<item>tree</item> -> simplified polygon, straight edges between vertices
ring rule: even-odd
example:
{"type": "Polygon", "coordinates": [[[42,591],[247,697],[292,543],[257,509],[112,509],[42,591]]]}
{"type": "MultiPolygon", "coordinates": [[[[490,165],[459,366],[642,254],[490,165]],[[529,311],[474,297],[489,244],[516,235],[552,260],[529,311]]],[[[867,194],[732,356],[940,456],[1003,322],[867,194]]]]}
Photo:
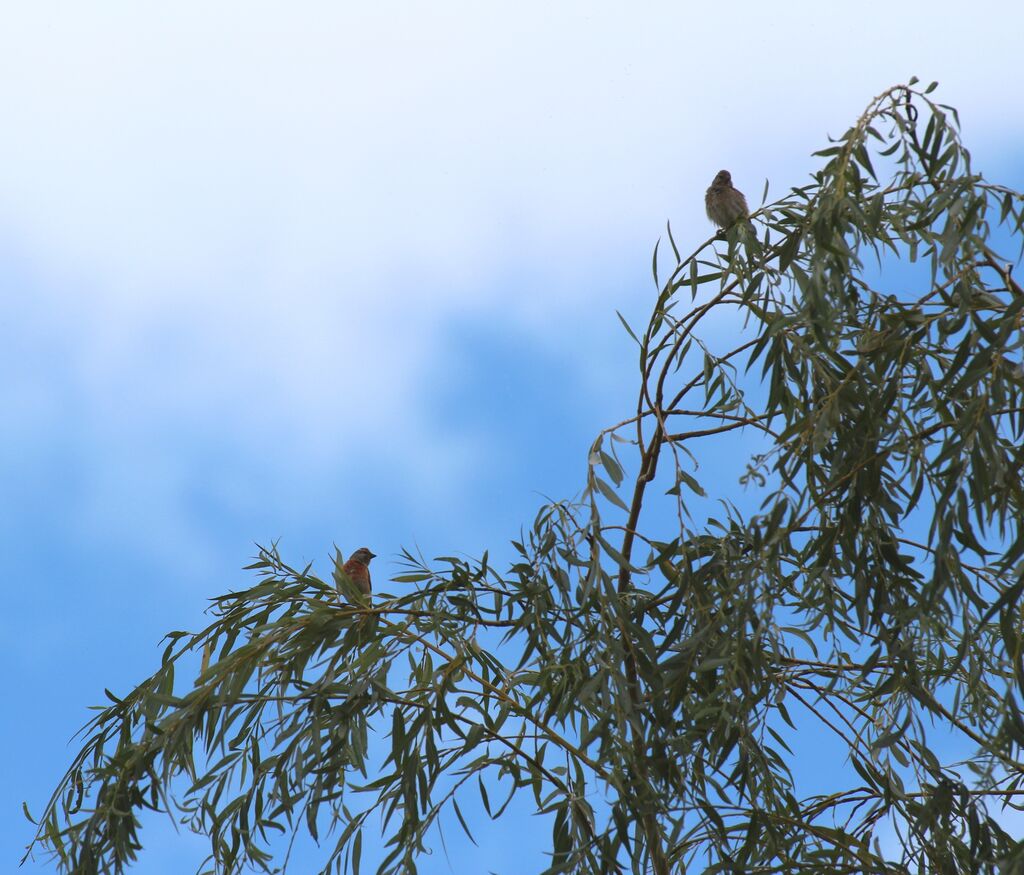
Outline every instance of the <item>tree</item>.
{"type": "Polygon", "coordinates": [[[122,872],[141,849],[138,813],[164,809],[210,840],[209,872],[274,867],[274,836],[305,830],[323,844],[323,871],[357,870],[364,833],[383,831],[384,873],[412,872],[437,822],[471,831],[467,799],[499,819],[512,797],[525,796],[552,824],[549,872],[1024,872],[1023,846],[1000,825],[1000,809],[1021,805],[1024,779],[1024,539],[1021,474],[1024,463],[1024,291],[994,243],[1021,244],[1024,197],[973,173],[954,109],[938,104],[914,80],[878,95],[849,131],[822,151],[812,181],[755,212],[756,235],[742,222],[682,256],[669,230],[672,270],[662,282],[655,249],[656,300],[646,329],[634,332],[640,375],[635,412],[596,437],[582,495],[543,507],[503,572],[483,558],[424,561],[406,552],[403,595],[365,597],[286,564],[275,547],[260,551],[253,588],[214,599],[210,626],[198,633],[171,632],[159,670],[124,697],[114,697],[84,729],[84,744],[39,820],[36,840],[66,873],[122,872]],[[722,484],[697,481],[700,447],[733,430],[743,430],[750,512],[724,499],[706,521],[700,514],[722,484]],[[804,793],[795,775],[797,729],[840,743],[849,763],[829,793],[804,793]],[[700,336],[713,313],[731,321],[728,342],[700,336]],[[884,822],[896,832],[888,848],[877,839],[884,822]],[[199,677],[179,678],[205,652],[199,677]]]}

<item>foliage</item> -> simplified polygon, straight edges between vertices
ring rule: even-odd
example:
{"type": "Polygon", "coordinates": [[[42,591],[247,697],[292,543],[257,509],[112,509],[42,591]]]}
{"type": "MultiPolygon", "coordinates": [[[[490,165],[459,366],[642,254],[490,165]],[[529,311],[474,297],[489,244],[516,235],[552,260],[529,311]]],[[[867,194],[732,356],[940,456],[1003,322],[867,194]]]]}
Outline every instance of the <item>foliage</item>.
{"type": "Polygon", "coordinates": [[[67,873],[121,872],[141,850],[138,814],[165,809],[210,840],[209,872],[281,866],[273,838],[305,830],[322,844],[324,871],[357,870],[364,841],[383,835],[382,873],[414,872],[438,822],[473,829],[467,799],[499,819],[512,799],[523,795],[552,823],[549,872],[1024,872],[1022,846],[998,824],[999,812],[1023,797],[1024,606],[1022,289],[992,237],[1021,240],[1024,198],[977,175],[959,138],[957,114],[911,82],[877,96],[854,126],[822,152],[814,180],[755,213],[757,238],[742,223],[683,257],[669,232],[672,266],[659,291],[647,329],[635,333],[640,377],[635,414],[601,433],[590,450],[587,482],[580,498],[543,507],[505,573],[479,561],[445,558],[430,565],[406,553],[405,595],[346,603],[309,569],[290,569],[272,547],[257,560],[258,585],[214,600],[212,625],[198,634],[172,633],[159,671],[122,699],[114,696],[85,729],[84,746],[40,819],[38,838],[67,873]],[[742,429],[750,514],[722,498],[713,517],[700,518],[724,485],[697,478],[698,447],[742,429]],[[840,745],[849,765],[831,793],[804,793],[795,774],[800,746],[825,737],[840,745]],[[175,676],[204,647],[211,661],[192,682],[175,676]],[[896,831],[896,850],[877,841],[885,824],[896,831]],[[699,335],[713,317],[730,328],[699,335]]]}

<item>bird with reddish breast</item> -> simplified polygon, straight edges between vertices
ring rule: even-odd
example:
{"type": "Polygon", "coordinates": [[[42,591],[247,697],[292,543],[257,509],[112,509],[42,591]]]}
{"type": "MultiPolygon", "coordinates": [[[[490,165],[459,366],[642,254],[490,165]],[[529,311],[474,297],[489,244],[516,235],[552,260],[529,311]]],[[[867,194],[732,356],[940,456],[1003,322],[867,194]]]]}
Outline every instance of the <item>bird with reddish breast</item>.
{"type": "Polygon", "coordinates": [[[344,573],[358,588],[363,594],[369,596],[372,591],[369,567],[370,561],[377,555],[365,547],[361,547],[355,551],[342,567],[344,573]]]}
{"type": "Polygon", "coordinates": [[[733,186],[730,172],[726,170],[720,170],[716,175],[711,185],[706,192],[705,201],[707,217],[720,228],[725,229],[742,220],[748,220],[749,212],[746,200],[743,194],[733,186]]]}

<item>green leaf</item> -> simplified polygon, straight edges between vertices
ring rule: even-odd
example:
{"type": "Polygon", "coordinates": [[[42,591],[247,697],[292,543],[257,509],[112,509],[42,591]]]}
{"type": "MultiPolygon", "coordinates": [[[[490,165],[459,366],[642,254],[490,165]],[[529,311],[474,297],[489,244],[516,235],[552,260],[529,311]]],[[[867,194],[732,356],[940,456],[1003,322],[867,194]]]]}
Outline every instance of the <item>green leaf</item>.
{"type": "Polygon", "coordinates": [[[607,483],[600,478],[595,476],[594,481],[602,495],[610,502],[623,510],[628,512],[628,508],[622,500],[607,483]]]}
{"type": "Polygon", "coordinates": [[[623,480],[624,475],[622,469],[612,456],[602,450],[599,451],[602,464],[604,468],[612,479],[616,487],[620,486],[623,480]]]}

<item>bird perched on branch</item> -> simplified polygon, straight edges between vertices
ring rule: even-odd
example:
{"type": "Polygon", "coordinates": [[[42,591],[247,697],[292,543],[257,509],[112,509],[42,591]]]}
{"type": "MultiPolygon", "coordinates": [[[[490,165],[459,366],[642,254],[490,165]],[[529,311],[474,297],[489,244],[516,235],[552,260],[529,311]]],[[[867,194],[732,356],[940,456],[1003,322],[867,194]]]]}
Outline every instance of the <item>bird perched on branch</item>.
{"type": "Polygon", "coordinates": [[[363,594],[369,596],[372,590],[369,568],[370,561],[377,555],[365,547],[361,547],[355,551],[342,567],[344,573],[359,589],[363,594]]]}
{"type": "Polygon", "coordinates": [[[748,219],[749,212],[746,200],[743,194],[733,187],[730,173],[726,170],[721,170],[716,175],[711,185],[707,190],[705,198],[706,210],[709,219],[722,229],[726,229],[738,221],[748,219]]]}

